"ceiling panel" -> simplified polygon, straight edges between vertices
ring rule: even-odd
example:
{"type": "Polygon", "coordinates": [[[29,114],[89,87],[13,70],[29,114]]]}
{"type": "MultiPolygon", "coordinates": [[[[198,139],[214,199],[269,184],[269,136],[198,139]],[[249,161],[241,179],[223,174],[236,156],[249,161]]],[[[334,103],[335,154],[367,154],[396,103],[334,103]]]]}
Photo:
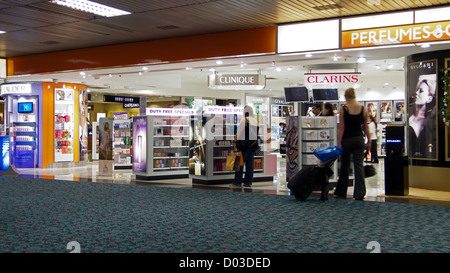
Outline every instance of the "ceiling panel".
{"type": "Polygon", "coordinates": [[[9,57],[103,45],[132,42],[227,31],[240,30],[273,26],[278,24],[377,13],[391,11],[450,4],[450,0],[380,0],[380,5],[374,4],[375,0],[190,0],[168,0],[164,1],[146,0],[97,0],[97,2],[132,12],[131,15],[107,18],[59,6],[44,0],[2,0],[0,4],[0,29],[9,32],[0,36],[0,57],[9,57]],[[24,42],[35,41],[38,45],[32,45],[24,42]]]}

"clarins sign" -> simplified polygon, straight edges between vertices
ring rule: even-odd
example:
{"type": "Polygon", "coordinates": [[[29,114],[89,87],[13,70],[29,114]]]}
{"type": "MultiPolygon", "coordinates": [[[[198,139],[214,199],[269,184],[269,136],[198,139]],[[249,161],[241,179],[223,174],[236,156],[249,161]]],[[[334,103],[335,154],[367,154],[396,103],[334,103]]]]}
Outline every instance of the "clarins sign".
{"type": "Polygon", "coordinates": [[[209,87],[214,89],[239,90],[259,90],[265,88],[265,75],[257,74],[215,74],[209,76],[209,87]]]}
{"type": "Polygon", "coordinates": [[[311,84],[352,84],[359,83],[360,79],[359,78],[361,74],[360,72],[351,72],[349,73],[305,73],[304,75],[306,83],[311,84]]]}

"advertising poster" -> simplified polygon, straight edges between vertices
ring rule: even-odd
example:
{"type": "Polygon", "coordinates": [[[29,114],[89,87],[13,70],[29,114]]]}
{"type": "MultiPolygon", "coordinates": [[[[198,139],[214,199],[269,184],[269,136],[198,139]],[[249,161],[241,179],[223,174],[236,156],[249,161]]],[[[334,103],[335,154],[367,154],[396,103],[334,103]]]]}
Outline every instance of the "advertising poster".
{"type": "MultiPolygon", "coordinates": [[[[450,161],[450,126],[446,126],[446,132],[445,130],[446,140],[446,161],[450,161]]],[[[445,58],[445,63],[446,75],[450,77],[450,58],[446,59],[445,58]]],[[[450,102],[447,107],[447,109],[450,113],[450,102]]],[[[447,92],[450,92],[450,90],[447,90],[447,92]]],[[[450,84],[448,81],[447,84],[450,84]]]]}
{"type": "Polygon", "coordinates": [[[389,122],[393,121],[393,112],[392,101],[384,101],[380,102],[380,121],[383,122],[389,122]]]}
{"type": "Polygon", "coordinates": [[[427,60],[408,64],[408,77],[407,81],[408,87],[408,124],[409,136],[408,155],[410,158],[430,160],[437,160],[437,111],[437,61],[435,60],[427,60]]]}
{"type": "Polygon", "coordinates": [[[290,116],[286,118],[286,158],[286,180],[288,183],[290,179],[295,176],[295,175],[299,170],[298,147],[298,142],[299,134],[298,125],[299,123],[298,116],[290,116]]]}
{"type": "Polygon", "coordinates": [[[206,175],[205,166],[206,157],[205,152],[205,145],[204,136],[203,121],[202,116],[196,116],[191,119],[191,127],[190,125],[191,130],[189,146],[189,174],[198,175],[206,175]]]}
{"type": "Polygon", "coordinates": [[[147,152],[146,154],[147,148],[146,146],[147,142],[147,116],[140,116],[138,117],[133,117],[133,171],[138,172],[147,172],[147,152]]]}
{"type": "Polygon", "coordinates": [[[379,122],[378,111],[378,102],[376,101],[368,101],[370,102],[366,102],[366,108],[368,112],[368,115],[374,117],[374,118],[377,123],[379,122]]]}
{"type": "Polygon", "coordinates": [[[88,111],[87,106],[88,102],[87,91],[85,90],[81,90],[80,88],[79,93],[79,160],[80,162],[89,160],[88,159],[88,124],[87,119],[88,111]]]}
{"type": "Polygon", "coordinates": [[[113,122],[113,118],[101,118],[99,122],[99,160],[112,160],[112,136],[113,122]]]}
{"type": "Polygon", "coordinates": [[[1,171],[6,171],[10,165],[10,148],[9,137],[7,136],[0,136],[0,143],[2,150],[2,160],[0,168],[1,171]]]}
{"type": "Polygon", "coordinates": [[[395,121],[398,122],[404,122],[405,120],[405,105],[404,101],[394,101],[395,109],[395,121]]]}

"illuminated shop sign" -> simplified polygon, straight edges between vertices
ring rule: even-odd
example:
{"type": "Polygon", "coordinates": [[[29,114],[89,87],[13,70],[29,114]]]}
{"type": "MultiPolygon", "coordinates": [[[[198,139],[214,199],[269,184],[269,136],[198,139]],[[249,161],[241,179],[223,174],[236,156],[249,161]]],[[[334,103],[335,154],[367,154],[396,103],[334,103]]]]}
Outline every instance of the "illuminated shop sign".
{"type": "Polygon", "coordinates": [[[397,44],[415,43],[435,41],[450,40],[450,21],[443,21],[445,22],[440,22],[416,24],[390,27],[384,27],[368,29],[345,31],[342,32],[342,48],[364,47],[397,44]]]}
{"type": "Polygon", "coordinates": [[[195,115],[195,109],[179,108],[147,108],[146,111],[146,115],[155,116],[178,116],[195,115]]]}
{"type": "Polygon", "coordinates": [[[32,92],[32,88],[31,84],[3,84],[5,85],[1,85],[1,93],[2,95],[11,94],[29,94],[32,92]]]}
{"type": "Polygon", "coordinates": [[[123,108],[140,108],[140,103],[123,103],[123,108]]]}
{"type": "Polygon", "coordinates": [[[258,81],[259,75],[220,75],[216,76],[215,81],[216,85],[254,85],[258,83],[258,81]]]}
{"type": "Polygon", "coordinates": [[[215,74],[209,76],[209,87],[215,89],[220,89],[231,90],[235,89],[239,90],[262,90],[265,86],[265,75],[257,74],[215,74]]]}
{"type": "Polygon", "coordinates": [[[352,73],[306,73],[304,74],[305,80],[308,84],[346,84],[357,83],[361,80],[359,78],[361,74],[360,72],[354,72],[352,73]]]}
{"type": "Polygon", "coordinates": [[[207,114],[233,114],[242,115],[243,113],[243,107],[229,107],[211,106],[206,106],[204,109],[204,113],[207,114]]]}
{"type": "Polygon", "coordinates": [[[139,98],[137,97],[128,97],[120,96],[104,95],[103,97],[103,101],[106,102],[110,102],[127,103],[139,103],[139,98]]]}

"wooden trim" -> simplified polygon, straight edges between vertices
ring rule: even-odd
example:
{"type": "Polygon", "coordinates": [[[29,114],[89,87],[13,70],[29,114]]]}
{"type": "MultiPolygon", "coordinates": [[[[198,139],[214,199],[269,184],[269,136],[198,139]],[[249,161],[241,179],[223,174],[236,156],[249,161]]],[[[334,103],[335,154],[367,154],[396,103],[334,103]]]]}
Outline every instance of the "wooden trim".
{"type": "Polygon", "coordinates": [[[176,62],[253,54],[274,54],[276,47],[276,26],[256,29],[227,32],[165,39],[131,43],[80,49],[24,56],[7,58],[7,76],[47,73],[78,70],[125,66],[141,64],[153,64],[165,62],[176,62]]]}

